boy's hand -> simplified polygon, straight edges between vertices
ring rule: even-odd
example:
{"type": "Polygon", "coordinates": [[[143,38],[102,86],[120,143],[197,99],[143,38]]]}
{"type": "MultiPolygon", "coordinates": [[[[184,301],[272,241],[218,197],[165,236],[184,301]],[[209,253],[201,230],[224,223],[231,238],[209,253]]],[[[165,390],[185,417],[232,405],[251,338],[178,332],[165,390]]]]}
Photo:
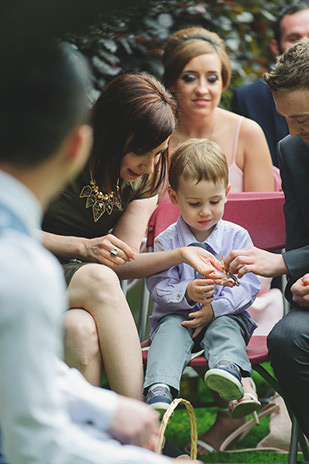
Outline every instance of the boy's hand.
{"type": "Polygon", "coordinates": [[[188,301],[198,302],[203,304],[207,303],[211,303],[213,300],[212,296],[215,294],[214,288],[213,281],[209,279],[195,279],[188,284],[187,289],[185,295],[188,301]]]}
{"type": "Polygon", "coordinates": [[[212,307],[210,303],[209,303],[202,305],[201,309],[193,313],[190,313],[189,316],[190,317],[194,319],[191,321],[182,321],[181,325],[188,328],[194,328],[196,329],[193,334],[192,337],[193,339],[196,338],[199,333],[200,333],[202,329],[210,323],[214,317],[214,313],[212,307]]]}

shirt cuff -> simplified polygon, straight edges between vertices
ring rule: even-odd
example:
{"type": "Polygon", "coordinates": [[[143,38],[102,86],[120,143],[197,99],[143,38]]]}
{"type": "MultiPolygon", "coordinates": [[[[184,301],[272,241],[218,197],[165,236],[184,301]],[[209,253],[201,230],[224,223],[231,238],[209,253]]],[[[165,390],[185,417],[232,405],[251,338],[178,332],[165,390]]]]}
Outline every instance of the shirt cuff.
{"type": "Polygon", "coordinates": [[[232,314],[232,313],[229,303],[225,299],[221,298],[216,300],[215,300],[211,303],[214,314],[214,317],[216,317],[224,315],[232,314]]]}
{"type": "Polygon", "coordinates": [[[116,413],[118,406],[118,400],[117,396],[114,392],[93,386],[84,378],[80,372],[75,369],[67,369],[65,372],[63,367],[62,374],[57,379],[57,387],[65,401],[68,413],[73,421],[80,423],[92,423],[98,428],[107,432],[116,413]]]}

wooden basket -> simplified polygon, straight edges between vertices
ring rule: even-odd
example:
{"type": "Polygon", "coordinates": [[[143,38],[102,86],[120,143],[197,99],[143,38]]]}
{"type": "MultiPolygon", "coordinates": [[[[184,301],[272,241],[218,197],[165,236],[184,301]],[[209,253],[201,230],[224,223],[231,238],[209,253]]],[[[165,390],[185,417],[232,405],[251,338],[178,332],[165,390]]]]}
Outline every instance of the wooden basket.
{"type": "Polygon", "coordinates": [[[184,404],[189,415],[191,431],[190,435],[191,437],[191,451],[190,456],[192,460],[195,460],[197,456],[197,439],[198,439],[196,418],[193,407],[190,402],[184,399],[180,398],[175,398],[172,402],[169,407],[166,411],[163,417],[160,425],[158,441],[158,452],[160,453],[162,449],[164,441],[164,436],[167,425],[170,418],[172,414],[175,409],[180,403],[184,404]]]}

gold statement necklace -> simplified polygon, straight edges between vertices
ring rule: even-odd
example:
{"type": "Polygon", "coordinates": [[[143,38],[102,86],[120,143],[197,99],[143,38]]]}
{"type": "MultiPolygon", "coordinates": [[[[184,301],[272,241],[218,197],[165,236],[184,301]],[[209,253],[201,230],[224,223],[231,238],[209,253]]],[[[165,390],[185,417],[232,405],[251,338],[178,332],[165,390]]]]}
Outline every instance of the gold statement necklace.
{"type": "Polygon", "coordinates": [[[119,211],[122,207],[121,203],[118,198],[119,186],[119,180],[117,183],[117,192],[112,192],[108,194],[100,191],[91,173],[91,177],[90,184],[83,187],[80,194],[80,198],[87,198],[85,207],[88,208],[92,207],[93,216],[94,222],[97,222],[105,212],[107,212],[110,216],[115,206],[119,211]]]}

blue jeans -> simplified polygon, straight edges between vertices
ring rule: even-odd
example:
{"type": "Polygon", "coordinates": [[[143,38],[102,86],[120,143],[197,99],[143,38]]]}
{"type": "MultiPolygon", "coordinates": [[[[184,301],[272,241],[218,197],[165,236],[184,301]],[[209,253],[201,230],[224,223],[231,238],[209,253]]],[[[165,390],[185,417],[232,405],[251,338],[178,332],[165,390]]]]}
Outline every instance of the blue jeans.
{"type": "MultiPolygon", "coordinates": [[[[181,322],[189,319],[180,315],[168,315],[161,320],[159,325],[151,336],[152,343],[149,349],[146,374],[144,385],[144,389],[155,383],[165,383],[179,392],[181,376],[184,369],[190,361],[191,357],[191,353],[194,343],[192,339],[193,329],[188,329],[182,326],[181,322]]],[[[200,342],[201,348],[203,349],[210,368],[213,368],[220,360],[227,360],[233,362],[238,365],[241,370],[243,376],[251,376],[251,366],[246,351],[246,345],[249,341],[253,322],[246,316],[239,314],[240,315],[222,316],[216,318],[207,326],[205,334],[200,342]]]]}

